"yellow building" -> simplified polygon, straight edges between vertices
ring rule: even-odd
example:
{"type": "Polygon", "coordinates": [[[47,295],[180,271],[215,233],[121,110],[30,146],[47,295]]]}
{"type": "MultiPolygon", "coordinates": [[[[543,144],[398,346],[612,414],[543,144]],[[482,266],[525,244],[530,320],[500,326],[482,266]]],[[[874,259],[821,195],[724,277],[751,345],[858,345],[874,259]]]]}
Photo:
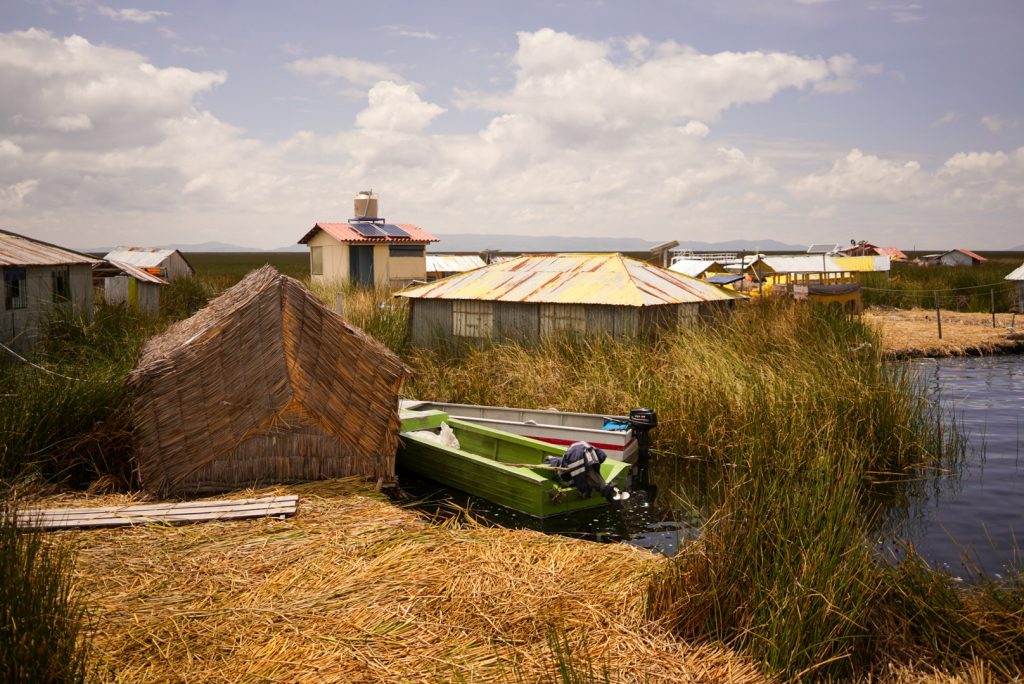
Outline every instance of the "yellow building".
{"type": "Polygon", "coordinates": [[[862,309],[861,286],[853,272],[845,266],[839,264],[831,257],[824,255],[796,255],[792,256],[773,256],[761,257],[747,267],[746,272],[751,274],[763,294],[790,296],[794,299],[836,306],[851,313],[860,313],[862,309]]]}
{"type": "Polygon", "coordinates": [[[426,282],[426,245],[439,239],[412,224],[390,224],[377,216],[377,199],[367,192],[359,195],[355,200],[356,217],[345,223],[318,223],[298,242],[310,246],[310,270],[312,283],[350,281],[366,285],[395,288],[405,287],[415,281],[426,282]]]}

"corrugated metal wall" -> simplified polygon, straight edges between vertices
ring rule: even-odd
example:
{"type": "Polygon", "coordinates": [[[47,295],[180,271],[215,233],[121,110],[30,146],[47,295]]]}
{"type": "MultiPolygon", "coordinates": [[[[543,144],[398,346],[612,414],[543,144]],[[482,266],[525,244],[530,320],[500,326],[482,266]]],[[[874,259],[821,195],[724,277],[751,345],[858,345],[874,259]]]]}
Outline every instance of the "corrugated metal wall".
{"type": "Polygon", "coordinates": [[[538,341],[540,326],[540,305],[531,303],[499,302],[493,302],[494,320],[494,334],[497,339],[506,339],[524,342],[538,341]]]}
{"type": "Polygon", "coordinates": [[[484,302],[472,300],[450,300],[410,299],[409,329],[411,341],[416,344],[428,346],[444,339],[502,339],[534,343],[546,335],[571,333],[591,335],[610,335],[614,337],[652,337],[665,330],[672,330],[678,327],[691,328],[706,322],[713,322],[727,316],[734,302],[697,303],[644,307],[516,303],[512,302],[484,302]]]}
{"type": "Polygon", "coordinates": [[[586,328],[589,333],[596,334],[606,333],[616,337],[634,337],[638,334],[640,313],[638,308],[622,306],[587,306],[586,312],[587,323],[586,328]]]}
{"type": "Polygon", "coordinates": [[[432,345],[439,339],[450,339],[452,328],[452,300],[413,299],[408,302],[410,307],[409,320],[409,332],[411,341],[415,344],[426,346],[432,345]]]}
{"type": "Polygon", "coordinates": [[[454,336],[475,339],[490,339],[493,335],[493,314],[492,303],[488,301],[455,300],[452,304],[452,332],[454,336]]]}
{"type": "Polygon", "coordinates": [[[540,333],[542,337],[562,333],[572,333],[583,334],[587,332],[587,305],[571,304],[541,304],[540,309],[540,333]]]}

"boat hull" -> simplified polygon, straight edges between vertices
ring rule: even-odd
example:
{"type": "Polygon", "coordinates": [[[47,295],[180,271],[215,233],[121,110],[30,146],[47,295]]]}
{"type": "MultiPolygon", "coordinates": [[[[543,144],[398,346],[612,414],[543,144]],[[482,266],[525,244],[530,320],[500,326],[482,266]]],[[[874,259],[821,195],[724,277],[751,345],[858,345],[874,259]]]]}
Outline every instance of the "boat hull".
{"type": "Polygon", "coordinates": [[[603,424],[609,419],[628,424],[628,417],[554,411],[413,400],[403,400],[400,404],[402,409],[442,411],[457,419],[566,447],[576,442],[587,442],[603,450],[611,458],[633,464],[637,462],[639,446],[632,429],[616,431],[602,429],[603,424]]]}
{"type": "MultiPolygon", "coordinates": [[[[595,492],[585,498],[576,489],[562,485],[554,479],[552,471],[527,466],[541,463],[546,455],[563,455],[565,448],[455,419],[448,419],[448,423],[457,433],[461,448],[455,449],[403,431],[397,464],[417,474],[445,485],[536,517],[543,518],[608,505],[607,500],[595,492]]],[[[602,478],[622,489],[627,487],[629,464],[609,458],[601,466],[602,478]]]]}

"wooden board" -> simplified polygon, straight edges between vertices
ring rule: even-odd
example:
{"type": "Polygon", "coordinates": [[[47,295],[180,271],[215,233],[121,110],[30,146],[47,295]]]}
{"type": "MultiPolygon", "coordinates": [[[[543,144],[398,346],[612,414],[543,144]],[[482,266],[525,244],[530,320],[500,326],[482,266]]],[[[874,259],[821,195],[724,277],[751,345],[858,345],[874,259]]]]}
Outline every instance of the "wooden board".
{"type": "Polygon", "coordinates": [[[18,527],[52,530],[80,528],[85,529],[126,526],[155,523],[174,525],[222,520],[238,520],[272,516],[289,517],[296,513],[298,495],[289,495],[235,500],[209,500],[174,503],[145,504],[117,507],[43,509],[21,511],[18,515],[18,527]]]}

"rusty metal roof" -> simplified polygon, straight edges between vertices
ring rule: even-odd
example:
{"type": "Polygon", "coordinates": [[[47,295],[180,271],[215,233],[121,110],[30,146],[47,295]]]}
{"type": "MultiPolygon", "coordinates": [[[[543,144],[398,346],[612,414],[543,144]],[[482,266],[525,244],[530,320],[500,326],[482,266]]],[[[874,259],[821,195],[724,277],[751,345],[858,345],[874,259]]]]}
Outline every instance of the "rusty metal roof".
{"type": "Polygon", "coordinates": [[[143,268],[149,268],[160,267],[163,262],[174,254],[177,250],[169,249],[119,246],[104,256],[106,260],[123,264],[128,264],[143,268]]]}
{"type": "Polygon", "coordinates": [[[723,266],[716,261],[710,260],[684,259],[679,259],[669,267],[671,271],[696,278],[708,271],[713,269],[717,271],[723,270],[723,266]]]}
{"type": "Polygon", "coordinates": [[[431,273],[459,273],[482,267],[486,264],[482,258],[476,255],[432,254],[426,254],[426,272],[431,273]]]}
{"type": "Polygon", "coordinates": [[[319,231],[324,231],[337,240],[341,242],[372,243],[403,243],[438,242],[439,238],[412,224],[394,224],[409,234],[408,237],[386,236],[378,236],[370,237],[362,235],[347,223],[316,223],[313,228],[298,241],[299,244],[307,244],[319,231]]]}
{"type": "Polygon", "coordinates": [[[820,254],[813,255],[780,255],[765,256],[750,264],[746,267],[758,271],[767,270],[777,273],[840,273],[848,270],[839,265],[832,257],[820,254]]]}
{"type": "Polygon", "coordinates": [[[526,255],[402,291],[396,295],[413,299],[450,299],[512,302],[644,306],[742,299],[743,295],[616,253],[612,254],[566,254],[526,255]]]}
{"type": "Polygon", "coordinates": [[[0,229],[0,266],[41,266],[71,264],[95,264],[101,261],[93,257],[32,238],[0,229]]]}
{"type": "Polygon", "coordinates": [[[105,261],[113,267],[123,272],[123,273],[140,281],[164,285],[168,285],[167,281],[155,274],[149,272],[133,264],[119,261],[108,258],[105,261]]]}

